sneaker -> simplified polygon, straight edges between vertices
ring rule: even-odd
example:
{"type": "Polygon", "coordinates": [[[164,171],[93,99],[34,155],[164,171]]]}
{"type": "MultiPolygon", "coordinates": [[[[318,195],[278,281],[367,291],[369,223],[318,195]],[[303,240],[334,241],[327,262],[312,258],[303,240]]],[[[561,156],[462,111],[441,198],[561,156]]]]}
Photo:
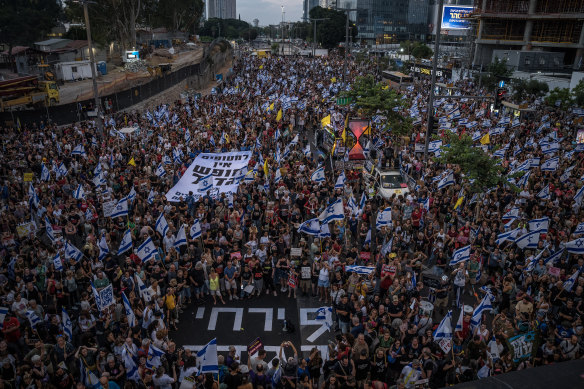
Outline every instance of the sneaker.
{"type": "Polygon", "coordinates": [[[229,299],[231,301],[232,301],[232,297],[230,294],[229,299]]]}
{"type": "Polygon", "coordinates": [[[273,291],[273,295],[276,296],[277,296],[277,292],[275,291],[273,291]]]}
{"type": "Polygon", "coordinates": [[[239,300],[240,299],[236,296],[233,296],[235,300],[239,300]]]}
{"type": "Polygon", "coordinates": [[[179,322],[179,320],[177,319],[173,321],[175,322],[173,323],[178,324],[179,322]]]}

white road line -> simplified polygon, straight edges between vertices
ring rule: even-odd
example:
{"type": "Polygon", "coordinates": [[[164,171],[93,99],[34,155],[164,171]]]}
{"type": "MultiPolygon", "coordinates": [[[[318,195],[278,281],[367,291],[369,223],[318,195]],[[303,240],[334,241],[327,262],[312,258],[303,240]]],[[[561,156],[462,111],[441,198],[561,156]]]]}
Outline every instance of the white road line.
{"type": "Polygon", "coordinates": [[[313,325],[318,325],[321,327],[314,332],[309,336],[305,339],[311,343],[312,343],[328,330],[329,330],[325,323],[323,321],[319,320],[312,319],[308,319],[308,313],[315,313],[320,308],[300,308],[300,325],[303,326],[313,325]]]}
{"type": "Polygon", "coordinates": [[[199,307],[197,310],[196,315],[196,319],[203,319],[205,311],[205,307],[199,307]]]}
{"type": "Polygon", "coordinates": [[[265,313],[264,331],[272,331],[273,313],[273,308],[248,308],[248,312],[251,313],[265,313]]]}
{"type": "Polygon", "coordinates": [[[284,320],[285,318],[285,308],[278,308],[277,315],[277,319],[280,320],[284,320]]]}
{"type": "Polygon", "coordinates": [[[241,327],[243,315],[244,308],[218,308],[214,307],[212,309],[208,327],[208,331],[215,331],[219,312],[220,313],[235,313],[235,318],[233,327],[233,331],[241,331],[241,327]]]}

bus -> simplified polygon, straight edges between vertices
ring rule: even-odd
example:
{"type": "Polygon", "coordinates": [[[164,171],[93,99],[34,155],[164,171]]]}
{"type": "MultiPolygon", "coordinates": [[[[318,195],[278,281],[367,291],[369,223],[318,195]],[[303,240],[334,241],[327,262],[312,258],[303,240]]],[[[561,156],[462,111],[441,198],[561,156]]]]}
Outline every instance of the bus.
{"type": "Polygon", "coordinates": [[[404,89],[413,84],[413,77],[407,75],[403,73],[395,71],[383,71],[382,74],[383,79],[391,88],[399,90],[404,89]]]}

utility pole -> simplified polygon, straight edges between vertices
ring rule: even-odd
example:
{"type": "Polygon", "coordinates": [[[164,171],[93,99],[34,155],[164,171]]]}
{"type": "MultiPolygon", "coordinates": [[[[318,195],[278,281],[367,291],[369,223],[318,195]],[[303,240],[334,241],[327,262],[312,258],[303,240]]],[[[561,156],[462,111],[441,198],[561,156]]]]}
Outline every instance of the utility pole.
{"type": "Polygon", "coordinates": [[[346,8],[343,9],[340,10],[347,12],[346,13],[346,24],[345,45],[345,56],[343,70],[343,84],[347,83],[346,82],[346,76],[348,64],[349,39],[349,16],[351,11],[358,11],[357,7],[352,9],[346,8]]]}
{"type": "Polygon", "coordinates": [[[318,21],[322,21],[330,19],[328,18],[315,18],[309,20],[314,22],[313,36],[314,34],[313,41],[313,57],[315,57],[316,43],[316,22],[318,21]]]}
{"type": "Polygon", "coordinates": [[[427,111],[427,123],[425,141],[424,156],[424,160],[427,160],[428,151],[430,134],[432,125],[432,118],[434,113],[434,109],[433,105],[434,101],[434,90],[436,82],[437,63],[438,63],[440,39],[441,33],[441,26],[443,11],[443,0],[439,0],[438,9],[438,15],[436,27],[436,35],[432,68],[430,94],[429,92],[427,111]]]}
{"type": "MultiPolygon", "coordinates": [[[[96,75],[95,62],[91,36],[91,32],[88,9],[88,4],[90,1],[86,0],[82,0],[86,29],[90,62],[94,98],[94,102],[96,115],[96,124],[98,131],[99,135],[103,135],[103,119],[101,116],[102,109],[101,108],[101,103],[99,97],[96,75]]],[[[90,3],[94,3],[93,1],[90,3]]]]}

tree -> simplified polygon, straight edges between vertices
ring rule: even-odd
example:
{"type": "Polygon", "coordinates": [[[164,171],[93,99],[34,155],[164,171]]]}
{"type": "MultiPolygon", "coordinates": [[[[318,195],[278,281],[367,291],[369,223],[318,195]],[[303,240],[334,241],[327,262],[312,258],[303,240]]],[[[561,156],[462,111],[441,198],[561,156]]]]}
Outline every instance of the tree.
{"type": "Polygon", "coordinates": [[[504,184],[508,184],[505,177],[501,174],[504,169],[496,159],[484,152],[482,148],[476,147],[470,136],[465,134],[461,136],[448,132],[443,139],[443,143],[449,146],[443,147],[440,157],[435,158],[439,163],[457,165],[464,174],[472,193],[481,193],[490,188],[504,184]],[[472,184],[469,181],[474,180],[472,184]]]}
{"type": "Polygon", "coordinates": [[[165,0],[152,3],[153,20],[152,23],[154,27],[164,27],[170,31],[181,31],[194,33],[202,16],[204,4],[203,0],[165,0]]]}
{"type": "Polygon", "coordinates": [[[225,19],[211,18],[206,21],[200,30],[200,34],[213,37],[217,37],[221,36],[230,39],[248,39],[248,30],[253,27],[248,23],[237,19],[225,19]]]}
{"type": "Polygon", "coordinates": [[[395,90],[388,88],[383,83],[376,83],[372,75],[367,76],[359,77],[351,84],[351,90],[341,93],[341,97],[348,97],[354,102],[356,107],[365,115],[371,117],[379,114],[384,115],[393,135],[410,135],[412,126],[410,119],[393,109],[397,107],[401,108],[405,106],[405,102],[395,90]]]}
{"type": "Polygon", "coordinates": [[[506,66],[507,60],[501,60],[497,57],[495,57],[494,61],[488,66],[486,74],[482,74],[478,77],[482,77],[482,84],[486,89],[490,91],[494,91],[500,81],[508,81],[513,73],[513,71],[506,66]]]}
{"type": "Polygon", "coordinates": [[[0,42],[7,44],[10,57],[12,54],[12,49],[16,44],[29,45],[45,36],[56,24],[61,13],[61,8],[56,0],[0,0],[0,42]]]}
{"type": "Polygon", "coordinates": [[[545,100],[548,105],[557,107],[563,109],[565,109],[572,105],[572,95],[568,88],[554,88],[548,95],[545,100]]]}
{"type": "Polygon", "coordinates": [[[403,48],[403,54],[408,54],[413,56],[417,59],[428,58],[432,57],[433,53],[432,49],[431,49],[423,42],[412,41],[404,41],[400,42],[400,53],[403,48]]]}
{"type": "Polygon", "coordinates": [[[581,107],[584,106],[584,80],[580,80],[577,85],[573,88],[572,93],[577,104],[577,105],[581,107]]]}
{"type": "MultiPolygon", "coordinates": [[[[333,9],[323,8],[318,6],[311,9],[309,14],[311,19],[327,18],[325,20],[317,22],[317,27],[316,36],[317,42],[326,48],[332,48],[337,46],[341,42],[345,42],[346,32],[346,16],[345,12],[339,11],[333,9]]],[[[355,23],[349,22],[350,32],[354,38],[357,34],[355,23]]],[[[314,23],[310,23],[308,37],[314,37],[314,23]]]]}
{"type": "Polygon", "coordinates": [[[547,83],[533,79],[528,81],[523,79],[515,79],[511,82],[514,91],[513,98],[516,102],[520,102],[524,100],[529,96],[540,97],[545,95],[549,90],[547,83]]]}

